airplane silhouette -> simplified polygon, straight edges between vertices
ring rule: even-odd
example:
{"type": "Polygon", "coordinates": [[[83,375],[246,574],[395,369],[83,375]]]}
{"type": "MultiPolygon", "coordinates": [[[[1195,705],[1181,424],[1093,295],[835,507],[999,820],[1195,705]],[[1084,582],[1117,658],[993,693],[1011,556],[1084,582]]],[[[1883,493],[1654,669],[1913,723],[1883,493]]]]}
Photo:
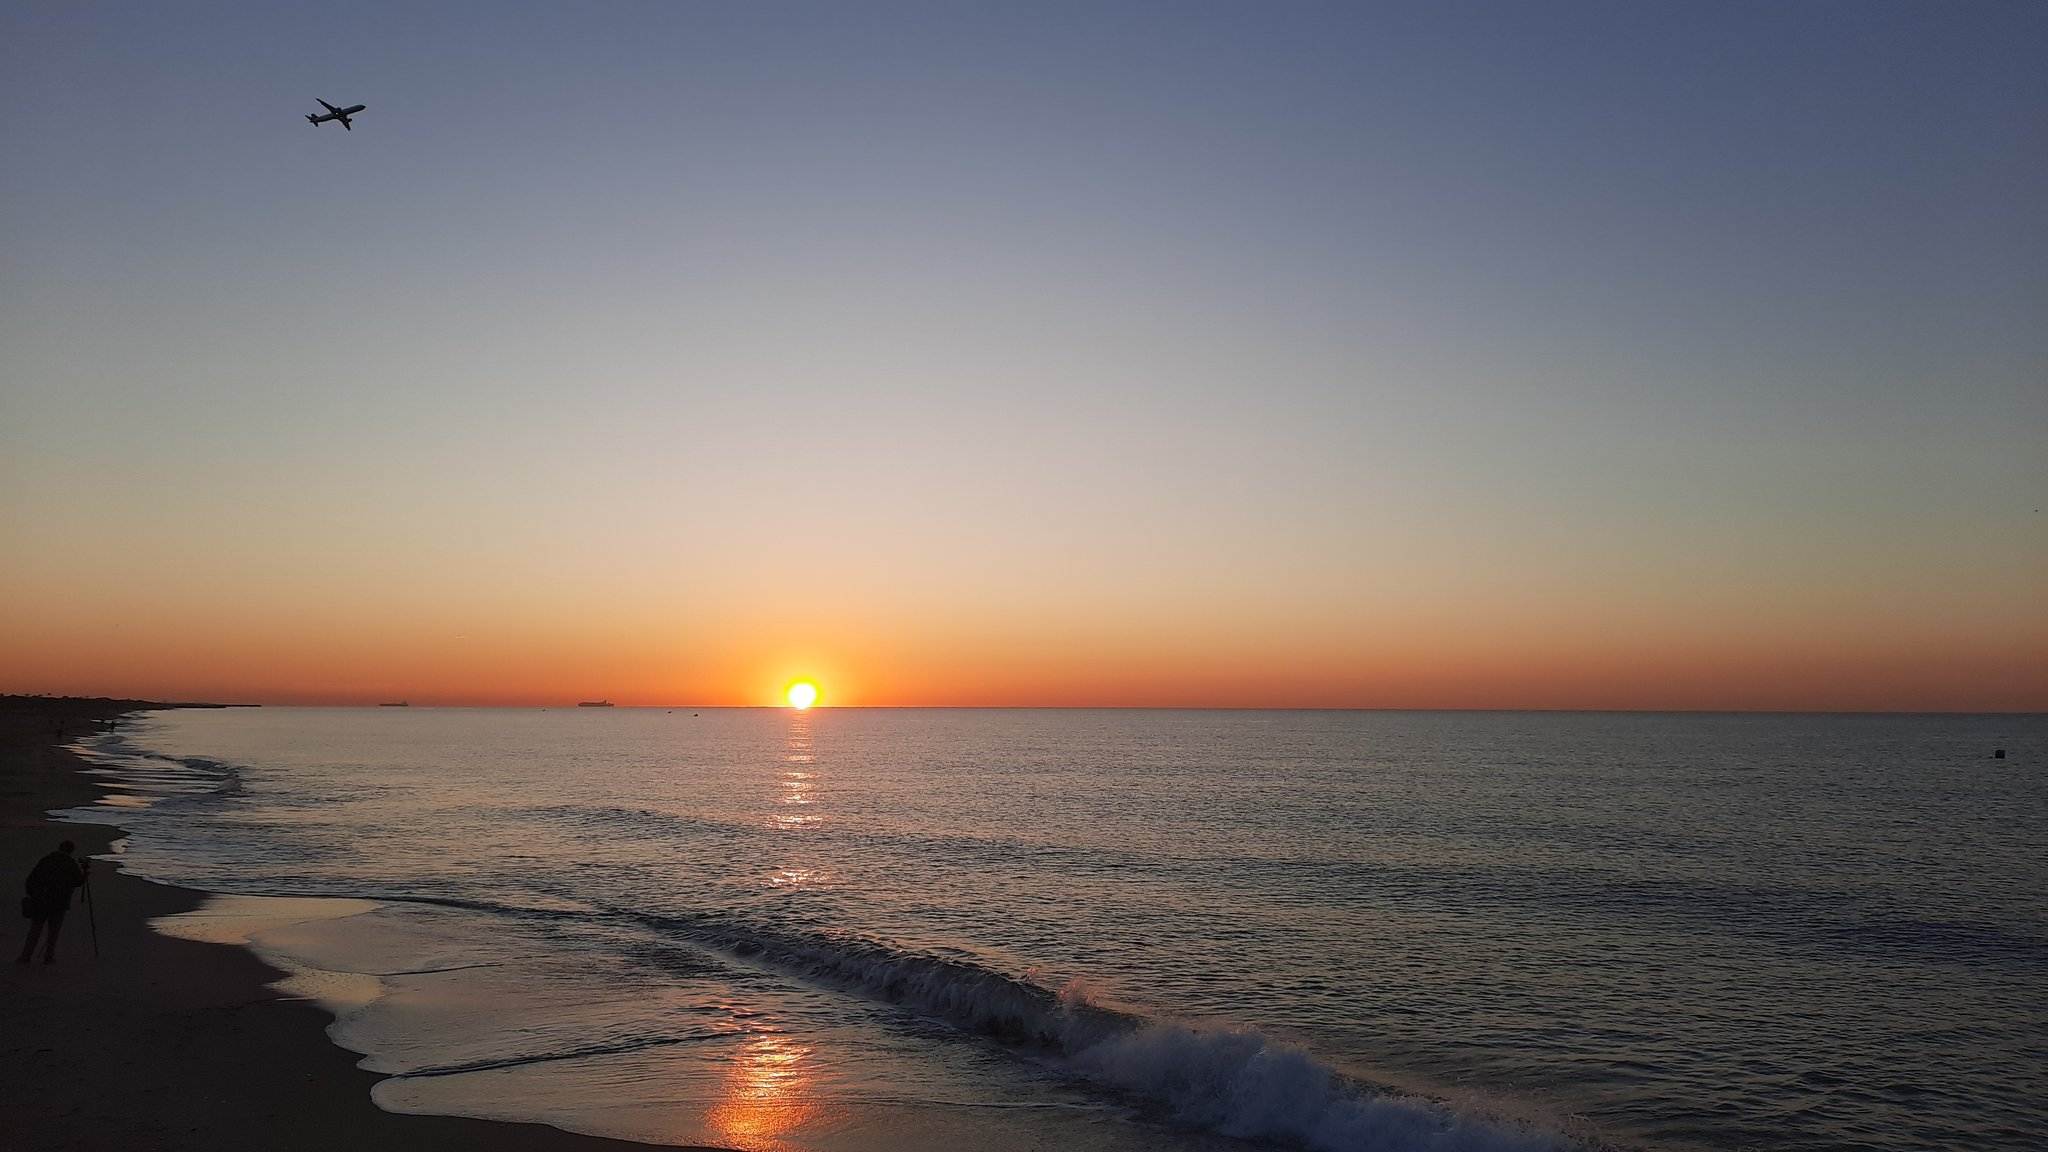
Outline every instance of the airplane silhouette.
{"type": "Polygon", "coordinates": [[[363,111],[366,107],[360,104],[344,108],[339,108],[325,101],[315,100],[328,110],[326,115],[308,114],[306,118],[312,124],[317,125],[326,121],[337,120],[343,124],[345,130],[352,131],[351,120],[352,115],[363,111]]]}

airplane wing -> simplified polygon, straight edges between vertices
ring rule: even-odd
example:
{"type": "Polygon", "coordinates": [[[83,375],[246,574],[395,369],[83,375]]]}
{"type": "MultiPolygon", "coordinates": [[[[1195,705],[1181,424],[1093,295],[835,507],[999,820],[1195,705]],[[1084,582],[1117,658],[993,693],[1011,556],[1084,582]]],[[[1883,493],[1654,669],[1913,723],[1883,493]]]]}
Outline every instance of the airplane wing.
{"type": "Polygon", "coordinates": [[[320,103],[329,113],[337,113],[341,110],[333,105],[323,100],[316,98],[316,102],[320,103]]]}
{"type": "Polygon", "coordinates": [[[349,118],[343,117],[341,120],[345,130],[352,131],[352,125],[349,118]]]}

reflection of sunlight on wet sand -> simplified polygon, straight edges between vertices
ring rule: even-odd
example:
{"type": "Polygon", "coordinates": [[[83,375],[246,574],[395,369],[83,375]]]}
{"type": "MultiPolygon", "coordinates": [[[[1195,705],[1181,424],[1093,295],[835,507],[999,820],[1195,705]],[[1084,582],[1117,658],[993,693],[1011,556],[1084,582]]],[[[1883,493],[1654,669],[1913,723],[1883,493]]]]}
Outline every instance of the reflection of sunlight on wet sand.
{"type": "Polygon", "coordinates": [[[706,1115],[705,1122],[718,1143],[751,1152],[792,1147],[783,1138],[819,1113],[819,1103],[810,1094],[810,1071],[806,1062],[812,1049],[783,1035],[757,1034],[744,1043],[722,1083],[722,1096],[706,1115]]]}
{"type": "Polygon", "coordinates": [[[102,796],[98,803],[102,807],[134,809],[146,809],[154,806],[156,799],[126,792],[112,791],[102,796]]]}
{"type": "Polygon", "coordinates": [[[148,926],[164,935],[186,940],[248,946],[285,975],[268,986],[288,996],[317,1001],[336,1015],[372,1003],[383,994],[383,983],[373,974],[321,969],[265,946],[264,933],[322,921],[344,919],[376,911],[380,905],[369,901],[345,898],[304,898],[226,895],[210,895],[198,909],[152,918],[148,926]]]}
{"type": "Polygon", "coordinates": [[[345,918],[374,912],[381,906],[368,900],[342,898],[249,896],[211,894],[197,909],[153,918],[148,925],[164,935],[201,942],[244,945],[251,943],[264,931],[320,920],[345,918]]]}

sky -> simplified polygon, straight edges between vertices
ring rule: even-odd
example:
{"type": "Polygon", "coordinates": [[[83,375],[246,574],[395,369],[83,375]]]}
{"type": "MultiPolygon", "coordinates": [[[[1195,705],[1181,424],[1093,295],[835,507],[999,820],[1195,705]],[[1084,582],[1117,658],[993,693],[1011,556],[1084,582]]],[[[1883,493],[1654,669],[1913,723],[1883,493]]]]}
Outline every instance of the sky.
{"type": "Polygon", "coordinates": [[[291,703],[772,704],[790,679],[815,679],[827,704],[1927,710],[2048,710],[2048,5],[1857,3],[622,4],[8,5],[0,18],[0,690],[291,703]],[[351,130],[305,123],[317,99],[368,105],[351,130]]]}

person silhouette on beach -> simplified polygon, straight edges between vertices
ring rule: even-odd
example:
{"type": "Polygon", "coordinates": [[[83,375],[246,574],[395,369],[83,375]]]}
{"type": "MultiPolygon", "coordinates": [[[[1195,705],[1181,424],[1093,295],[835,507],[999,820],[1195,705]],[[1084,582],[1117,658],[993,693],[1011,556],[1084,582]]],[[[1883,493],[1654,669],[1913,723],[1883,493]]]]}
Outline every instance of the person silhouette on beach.
{"type": "Polygon", "coordinates": [[[27,939],[17,960],[18,964],[28,964],[39,938],[44,939],[44,963],[53,963],[58,935],[70,905],[72,890],[85,883],[87,863],[75,859],[75,844],[67,840],[38,862],[26,878],[23,912],[31,923],[27,939]]]}

